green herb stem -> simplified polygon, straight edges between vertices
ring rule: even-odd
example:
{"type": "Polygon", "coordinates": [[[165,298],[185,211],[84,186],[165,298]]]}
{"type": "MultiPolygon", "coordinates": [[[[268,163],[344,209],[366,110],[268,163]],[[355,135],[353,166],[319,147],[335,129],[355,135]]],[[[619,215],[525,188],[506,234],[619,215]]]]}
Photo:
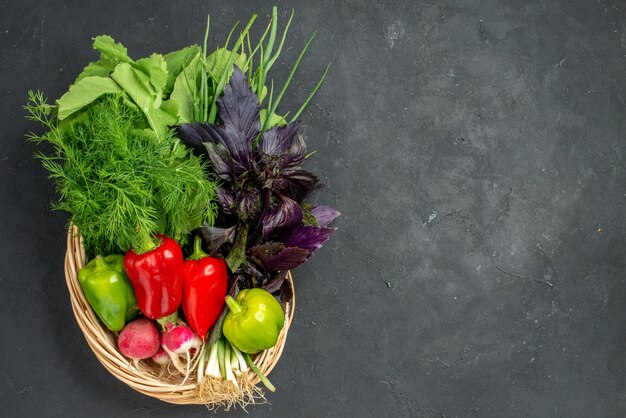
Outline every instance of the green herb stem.
{"type": "Polygon", "coordinates": [[[290,121],[290,123],[295,122],[313,98],[323,83],[330,67],[330,62],[326,67],[326,68],[321,78],[318,82],[313,90],[305,101],[290,121]]]}
{"type": "Polygon", "coordinates": [[[258,15],[254,14],[239,36],[237,41],[231,52],[227,62],[224,68],[225,68],[216,87],[213,92],[213,98],[207,120],[210,123],[215,123],[217,115],[217,107],[216,103],[218,98],[222,93],[233,65],[236,53],[258,15]]]}
{"type": "MultiPolygon", "coordinates": [[[[275,113],[275,111],[290,83],[294,76],[297,69],[309,46],[315,37],[315,32],[308,41],[295,62],[281,90],[275,100],[272,104],[272,108],[268,109],[268,115],[275,113]]],[[[261,130],[261,133],[265,131],[269,122],[270,118],[268,117],[265,121],[261,130]]]]}
{"type": "Polygon", "coordinates": [[[266,388],[272,392],[275,392],[276,388],[274,386],[269,380],[254,363],[248,353],[242,353],[245,359],[247,364],[254,372],[260,379],[266,388]]]}

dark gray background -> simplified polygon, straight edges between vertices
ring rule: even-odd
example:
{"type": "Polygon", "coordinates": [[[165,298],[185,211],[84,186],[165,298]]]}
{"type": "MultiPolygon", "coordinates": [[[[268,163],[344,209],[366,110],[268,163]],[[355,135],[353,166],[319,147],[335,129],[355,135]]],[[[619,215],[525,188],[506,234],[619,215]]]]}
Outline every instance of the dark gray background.
{"type": "MultiPolygon", "coordinates": [[[[624,1],[408,0],[400,1],[279,1],[281,15],[293,7],[297,11],[287,49],[273,76],[281,81],[309,34],[319,32],[284,102],[283,111],[299,106],[329,61],[333,63],[326,84],[304,115],[302,132],[310,148],[319,152],[308,164],[329,186],[315,197],[344,212],[333,239],[295,274],[298,306],[283,357],[271,378],[279,390],[267,397],[271,403],[229,416],[272,417],[549,417],[617,417],[626,415],[626,230],[625,108],[626,16],[624,1]]],[[[211,47],[223,42],[232,24],[258,10],[257,33],[267,20],[271,3],[246,1],[0,1],[0,5],[1,119],[2,136],[0,206],[3,238],[0,242],[0,308],[1,320],[0,403],[3,416],[207,416],[205,408],[172,406],[138,394],[113,378],[94,358],[73,318],[63,276],[66,215],[47,210],[56,194],[43,169],[31,158],[35,148],[22,137],[32,126],[22,118],[27,89],[42,89],[50,98],[58,98],[88,61],[96,59],[90,37],[106,32],[125,44],[134,58],[171,50],[202,40],[206,12],[212,15],[211,47]]]]}

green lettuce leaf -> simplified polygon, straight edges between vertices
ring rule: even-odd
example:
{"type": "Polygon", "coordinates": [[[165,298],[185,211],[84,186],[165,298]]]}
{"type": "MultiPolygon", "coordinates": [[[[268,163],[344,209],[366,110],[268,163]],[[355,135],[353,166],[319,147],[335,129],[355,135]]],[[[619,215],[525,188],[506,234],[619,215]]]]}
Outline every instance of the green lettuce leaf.
{"type": "Polygon", "coordinates": [[[198,81],[200,77],[201,63],[201,54],[199,51],[188,64],[178,75],[175,80],[170,98],[178,103],[178,124],[189,123],[194,122],[194,109],[198,104],[198,81]]]}
{"type": "Polygon", "coordinates": [[[166,95],[172,92],[176,80],[183,69],[189,66],[191,62],[201,51],[200,47],[197,45],[193,45],[182,49],[165,54],[164,58],[167,64],[167,70],[168,76],[164,91],[166,95]]]}
{"type": "MultiPolygon", "coordinates": [[[[286,119],[282,116],[281,116],[273,112],[267,125],[268,130],[273,127],[277,126],[282,127],[287,125],[286,119]]],[[[267,109],[260,109],[260,117],[261,125],[263,126],[267,117],[267,109]]]]}
{"type": "MultiPolygon", "coordinates": [[[[228,63],[229,58],[232,51],[223,48],[219,48],[206,57],[206,68],[212,78],[217,82],[218,82],[228,63]]],[[[235,53],[233,64],[237,65],[241,70],[243,72],[247,71],[247,66],[248,60],[246,54],[241,54],[235,53]]],[[[232,74],[233,68],[231,67],[228,74],[228,79],[232,74]]]]}
{"type": "Polygon", "coordinates": [[[85,78],[90,77],[108,77],[114,69],[108,66],[101,61],[93,62],[88,64],[77,78],[75,83],[85,78]]]}
{"type": "Polygon", "coordinates": [[[93,48],[99,51],[101,55],[100,61],[109,68],[114,68],[118,63],[123,62],[129,63],[134,61],[128,56],[127,49],[120,43],[115,43],[115,40],[111,37],[107,35],[101,35],[94,38],[93,48]]]}
{"type": "Polygon", "coordinates": [[[128,56],[126,48],[120,43],[115,43],[114,39],[107,35],[104,35],[94,38],[93,49],[100,51],[100,60],[89,63],[77,78],[75,82],[77,82],[88,77],[108,77],[114,70],[117,64],[121,62],[134,62],[128,56]]]}
{"type": "Polygon", "coordinates": [[[61,98],[57,100],[58,107],[58,116],[59,120],[63,120],[77,111],[92,103],[101,96],[105,94],[114,94],[122,91],[116,82],[107,77],[85,77],[71,86],[68,91],[61,98]]]}
{"type": "Polygon", "coordinates": [[[167,65],[162,55],[154,53],[148,58],[144,58],[137,61],[133,64],[131,64],[134,68],[141,71],[148,76],[149,82],[156,95],[154,106],[158,108],[160,107],[163,96],[163,89],[167,81],[167,65]]]}
{"type": "MultiPolygon", "coordinates": [[[[163,138],[169,129],[169,125],[173,125],[177,122],[177,118],[173,116],[167,111],[160,109],[162,93],[162,90],[156,91],[149,76],[142,71],[135,68],[130,64],[126,63],[119,63],[110,77],[121,87],[122,87],[144,114],[151,128],[157,133],[160,138],[163,138]]],[[[171,112],[171,107],[166,108],[171,112]]]]}

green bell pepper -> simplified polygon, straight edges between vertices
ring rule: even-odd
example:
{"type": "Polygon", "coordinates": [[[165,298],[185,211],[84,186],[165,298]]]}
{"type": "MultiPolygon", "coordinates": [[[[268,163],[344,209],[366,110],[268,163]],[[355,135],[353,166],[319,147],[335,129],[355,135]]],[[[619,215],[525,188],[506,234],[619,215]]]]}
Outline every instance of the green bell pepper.
{"type": "Polygon", "coordinates": [[[137,302],[133,288],[124,270],[124,257],[120,255],[111,255],[103,257],[99,256],[92,260],[79,271],[78,278],[86,298],[95,312],[110,331],[121,331],[126,323],[133,319],[138,313],[137,302]]]}
{"type": "Polygon", "coordinates": [[[230,343],[243,352],[251,354],[273,347],[276,343],[280,332],[284,325],[284,314],[280,303],[267,291],[257,288],[242,290],[237,296],[236,300],[229,295],[225,299],[230,311],[225,317],[223,325],[223,333],[230,343]]]}

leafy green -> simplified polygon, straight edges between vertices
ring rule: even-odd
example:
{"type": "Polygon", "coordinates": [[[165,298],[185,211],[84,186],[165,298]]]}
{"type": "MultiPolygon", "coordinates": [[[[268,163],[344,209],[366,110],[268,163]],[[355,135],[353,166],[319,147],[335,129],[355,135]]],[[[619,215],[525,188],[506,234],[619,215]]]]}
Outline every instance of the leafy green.
{"type": "Polygon", "coordinates": [[[61,120],[82,109],[104,94],[125,92],[144,114],[148,125],[161,137],[165,136],[170,126],[179,123],[184,123],[190,120],[189,109],[193,104],[193,89],[186,85],[187,91],[180,87],[172,100],[168,100],[178,77],[199,54],[199,46],[192,46],[170,53],[165,56],[155,53],[148,57],[133,61],[128,55],[126,48],[109,36],[104,35],[94,38],[94,49],[100,51],[100,60],[89,64],[78,77],[75,83],[59,101],[59,116],[61,120]],[[182,107],[183,118],[179,120],[180,107],[182,107]]]}
{"type": "Polygon", "coordinates": [[[90,255],[125,251],[132,247],[140,251],[149,249],[153,244],[154,234],[161,233],[183,242],[188,233],[205,222],[212,223],[216,215],[214,183],[205,177],[205,164],[169,133],[163,138],[158,137],[153,130],[136,128],[143,123],[143,115],[120,94],[103,96],[75,117],[59,125],[55,108],[47,104],[42,94],[31,92],[28,106],[29,118],[42,124],[48,131],[41,135],[31,134],[30,139],[38,142],[49,142],[53,147],[53,152],[47,155],[40,152],[38,156],[56,184],[60,198],[53,208],[72,213],[72,221],[80,228],[90,255]]]}
{"type": "Polygon", "coordinates": [[[114,69],[105,64],[101,60],[96,62],[92,62],[87,65],[80,75],[76,79],[75,83],[85,78],[90,77],[108,77],[114,69]]]}
{"type": "Polygon", "coordinates": [[[194,119],[194,114],[199,113],[199,97],[198,84],[200,79],[201,63],[201,56],[199,52],[178,75],[173,85],[173,89],[171,93],[170,98],[178,103],[178,124],[191,123],[194,119]]]}
{"type": "MultiPolygon", "coordinates": [[[[270,119],[267,123],[267,129],[269,129],[276,126],[281,127],[287,125],[286,119],[282,116],[273,113],[270,118],[270,119]]],[[[260,109],[260,119],[261,125],[264,125],[267,117],[267,109],[260,109]]]]}
{"type": "Polygon", "coordinates": [[[164,101],[161,103],[160,110],[166,114],[172,119],[170,120],[178,120],[179,108],[178,102],[176,100],[171,99],[164,101]]]}
{"type": "Polygon", "coordinates": [[[166,84],[168,76],[167,64],[162,55],[154,53],[148,58],[143,58],[137,61],[132,67],[143,72],[144,74],[148,75],[150,84],[157,96],[155,103],[155,107],[160,107],[161,101],[163,97],[163,90],[166,84]]]}
{"type": "Polygon", "coordinates": [[[227,72],[227,78],[231,77],[233,70],[233,64],[238,66],[243,72],[247,71],[248,60],[246,54],[239,54],[235,52],[230,67],[228,64],[233,53],[225,48],[219,48],[206,57],[206,69],[208,73],[215,82],[219,82],[219,78],[223,73],[227,72]]]}
{"type": "Polygon", "coordinates": [[[99,51],[101,55],[100,61],[109,68],[114,68],[118,63],[123,62],[129,63],[134,61],[128,56],[127,49],[120,43],[115,43],[115,40],[111,37],[107,35],[101,35],[94,38],[93,48],[99,51]]]}
{"type": "Polygon", "coordinates": [[[164,58],[167,64],[167,72],[168,78],[164,89],[164,93],[167,94],[171,93],[175,85],[175,81],[183,70],[190,65],[191,61],[195,59],[201,52],[199,45],[193,45],[177,51],[173,51],[165,55],[164,58]]]}
{"type": "Polygon", "coordinates": [[[107,35],[102,35],[94,38],[94,42],[93,47],[100,52],[100,60],[95,62],[89,63],[83,71],[77,78],[75,83],[87,77],[91,77],[95,76],[102,77],[108,77],[112,71],[113,72],[117,64],[121,62],[134,62],[128,56],[126,48],[121,43],[115,43],[114,39],[107,35]]]}
{"type": "Polygon", "coordinates": [[[138,70],[128,63],[122,63],[117,65],[115,71],[111,74],[111,78],[121,87],[122,87],[144,114],[150,127],[156,132],[159,138],[161,138],[166,135],[169,126],[175,124],[178,120],[171,114],[159,108],[162,100],[162,92],[155,90],[153,83],[153,78],[147,75],[142,71],[138,70]]]}
{"type": "Polygon", "coordinates": [[[59,107],[58,112],[58,116],[59,120],[63,120],[75,112],[90,104],[104,94],[111,94],[121,92],[121,88],[111,79],[107,77],[86,77],[73,84],[70,88],[57,102],[59,107]]]}

